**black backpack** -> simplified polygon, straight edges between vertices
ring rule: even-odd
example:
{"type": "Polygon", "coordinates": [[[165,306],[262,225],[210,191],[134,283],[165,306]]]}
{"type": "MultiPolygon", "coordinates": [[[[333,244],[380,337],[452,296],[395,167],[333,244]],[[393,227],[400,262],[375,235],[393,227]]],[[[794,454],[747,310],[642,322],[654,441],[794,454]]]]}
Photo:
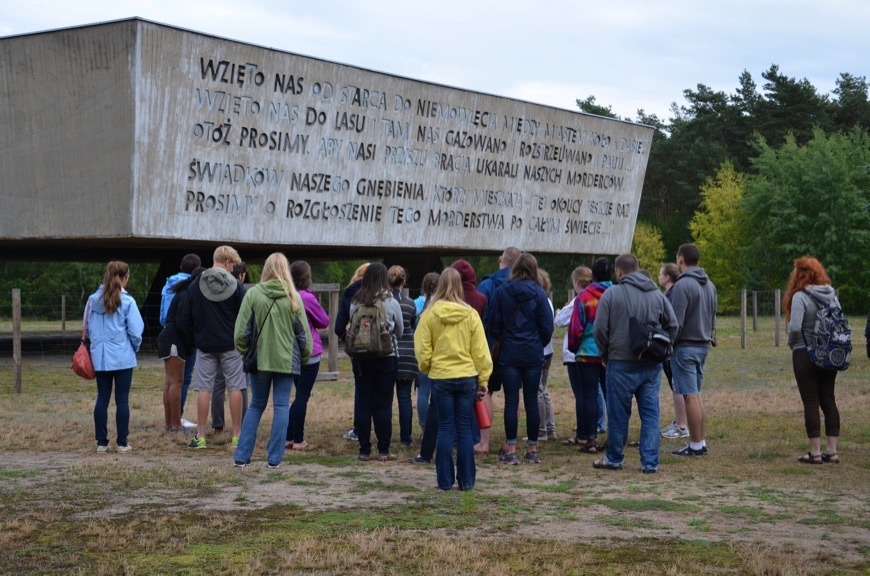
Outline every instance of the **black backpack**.
{"type": "Polygon", "coordinates": [[[640,360],[655,362],[664,362],[673,354],[673,346],[668,333],[661,328],[660,324],[647,322],[643,323],[634,316],[627,293],[627,286],[623,286],[622,290],[626,308],[629,316],[629,336],[632,353],[640,360]]]}

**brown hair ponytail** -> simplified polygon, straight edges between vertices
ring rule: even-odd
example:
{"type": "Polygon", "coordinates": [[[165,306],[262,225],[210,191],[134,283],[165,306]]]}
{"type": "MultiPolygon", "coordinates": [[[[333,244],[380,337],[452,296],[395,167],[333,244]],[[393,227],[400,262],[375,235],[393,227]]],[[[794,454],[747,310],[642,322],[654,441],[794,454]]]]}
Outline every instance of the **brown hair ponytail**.
{"type": "Polygon", "coordinates": [[[120,307],[121,301],[121,293],[124,286],[124,280],[129,276],[129,266],[125,262],[119,261],[109,261],[102,285],[103,289],[101,297],[103,301],[105,310],[110,313],[114,313],[120,307]]]}

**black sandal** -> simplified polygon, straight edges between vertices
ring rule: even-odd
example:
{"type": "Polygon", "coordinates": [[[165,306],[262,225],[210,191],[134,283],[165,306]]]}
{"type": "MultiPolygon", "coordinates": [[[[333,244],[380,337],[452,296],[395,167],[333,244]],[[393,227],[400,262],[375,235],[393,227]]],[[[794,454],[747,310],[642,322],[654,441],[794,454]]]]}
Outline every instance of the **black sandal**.
{"type": "Polygon", "coordinates": [[[840,460],[838,454],[839,453],[822,453],[821,456],[822,461],[825,463],[839,464],[840,460]]]}
{"type": "Polygon", "coordinates": [[[824,460],[822,454],[815,454],[815,455],[810,452],[802,456],[797,460],[801,463],[814,465],[818,465],[823,464],[824,460]]]}

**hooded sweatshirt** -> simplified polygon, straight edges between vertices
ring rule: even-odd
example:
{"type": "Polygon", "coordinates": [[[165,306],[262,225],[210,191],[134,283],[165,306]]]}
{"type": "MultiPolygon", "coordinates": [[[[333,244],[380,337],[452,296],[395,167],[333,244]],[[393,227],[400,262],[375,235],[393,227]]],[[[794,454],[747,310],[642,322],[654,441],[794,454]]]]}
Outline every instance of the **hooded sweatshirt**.
{"type": "Polygon", "coordinates": [[[600,356],[605,363],[610,360],[647,362],[637,359],[631,350],[629,331],[629,314],[626,305],[626,295],[634,317],[642,323],[653,323],[661,326],[670,336],[672,343],[676,336],[678,328],[677,321],[670,303],[651,280],[639,272],[634,272],[622,277],[619,285],[606,289],[599,302],[593,332],[600,356]]]}
{"type": "Polygon", "coordinates": [[[90,354],[95,371],[109,371],[129,369],[137,366],[136,354],[142,341],[144,323],[135,301],[126,291],[122,289],[120,306],[113,314],[106,311],[102,297],[102,285],[89,299],[86,309],[87,333],[90,340],[90,354]]]}
{"type": "Polygon", "coordinates": [[[200,275],[197,281],[192,282],[188,288],[186,298],[177,324],[189,345],[191,342],[198,350],[208,353],[219,353],[234,350],[233,337],[236,321],[243,297],[243,288],[240,282],[227,271],[221,268],[209,268],[200,275]]]}
{"type": "Polygon", "coordinates": [[[248,324],[252,314],[257,325],[258,336],[257,343],[257,370],[289,374],[300,375],[302,365],[308,362],[312,348],[312,339],[304,308],[300,301],[299,310],[294,312],[280,279],[272,279],[260,283],[246,292],[234,328],[234,342],[236,350],[243,355],[248,351],[249,341],[248,324]]]}
{"type": "Polygon", "coordinates": [[[467,260],[459,259],[450,266],[459,272],[464,292],[464,299],[467,304],[477,311],[482,320],[486,309],[487,301],[487,297],[477,289],[476,282],[476,274],[471,264],[467,260]]]}
{"type": "Polygon", "coordinates": [[[350,307],[353,298],[359,290],[361,285],[362,280],[357,280],[345,288],[340,302],[334,327],[335,334],[344,342],[350,317],[350,307]]]}
{"type": "MultiPolygon", "coordinates": [[[[802,291],[794,293],[792,299],[787,338],[790,349],[794,350],[806,347],[806,342],[812,340],[816,317],[819,307],[811,297],[802,291]]],[[[833,304],[840,306],[835,291],[830,285],[808,285],[803,289],[809,291],[826,306],[833,304]]]]}
{"type": "Polygon", "coordinates": [[[166,326],[166,317],[171,303],[175,295],[174,286],[180,282],[189,279],[191,275],[189,273],[179,272],[167,278],[167,280],[161,292],[161,304],[159,316],[159,321],[162,326],[166,326]]]}
{"type": "Polygon", "coordinates": [[[551,306],[546,295],[540,285],[535,280],[509,280],[496,291],[487,309],[486,329],[493,342],[502,338],[498,365],[523,367],[534,366],[542,367],[544,360],[544,347],[550,342],[554,328],[554,317],[551,306]]]}
{"type": "Polygon", "coordinates": [[[692,267],[682,272],[670,290],[668,298],[672,305],[679,325],[679,330],[673,346],[708,346],[712,339],[712,335],[715,324],[717,301],[716,289],[702,268],[692,267]]]}
{"type": "Polygon", "coordinates": [[[593,333],[598,304],[605,290],[613,285],[611,281],[605,282],[594,282],[588,285],[577,297],[574,302],[574,308],[569,327],[572,339],[576,338],[579,344],[576,354],[576,361],[587,363],[601,364],[601,360],[593,333]]]}
{"type": "Polygon", "coordinates": [[[440,380],[478,376],[478,386],[486,386],[492,371],[492,362],[481,320],[478,313],[468,305],[440,300],[433,303],[421,317],[414,335],[415,353],[421,371],[433,379],[440,380]]]}

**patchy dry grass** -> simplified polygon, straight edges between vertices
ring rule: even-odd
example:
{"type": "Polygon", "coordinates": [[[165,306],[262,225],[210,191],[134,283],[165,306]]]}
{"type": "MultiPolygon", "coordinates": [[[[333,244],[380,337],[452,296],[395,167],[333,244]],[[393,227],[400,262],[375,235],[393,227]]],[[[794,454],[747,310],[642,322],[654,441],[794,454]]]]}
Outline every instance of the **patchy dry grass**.
{"type": "MultiPolygon", "coordinates": [[[[641,476],[636,451],[628,448],[625,471],[593,471],[590,457],[553,441],[541,444],[541,466],[499,467],[495,454],[478,460],[478,483],[474,492],[436,492],[434,467],[405,464],[418,448],[393,447],[400,460],[386,463],[355,461],[356,445],[339,438],[352,424],[352,386],[347,359],[341,359],[341,380],[316,384],[305,431],[312,451],[288,454],[280,471],[269,471],[262,465],[270,416],[264,418],[252,468],[232,469],[228,435],[211,438],[209,450],[189,451],[183,438],[162,432],[162,365],[144,355],[132,391],[131,454],[97,455],[94,450],[92,413],[95,386],[70,374],[67,358],[25,359],[23,394],[12,394],[11,377],[0,376],[0,564],[1,573],[146,574],[590,574],[867,574],[870,543],[870,363],[857,345],[853,368],[838,376],[837,391],[842,420],[841,465],[803,466],[795,459],[806,450],[801,405],[794,385],[788,349],[773,347],[772,327],[764,323],[742,351],[736,321],[725,319],[720,329],[720,346],[709,355],[704,392],[708,412],[710,457],[684,460],[668,454],[681,444],[663,440],[660,473],[641,476]]],[[[573,400],[564,370],[555,362],[550,383],[560,437],[571,435],[573,400]]],[[[663,425],[673,413],[669,390],[665,384],[661,397],[663,425]]],[[[496,397],[495,447],[503,438],[500,396],[496,397]]],[[[11,374],[11,360],[0,360],[0,374],[11,374]]]]}

